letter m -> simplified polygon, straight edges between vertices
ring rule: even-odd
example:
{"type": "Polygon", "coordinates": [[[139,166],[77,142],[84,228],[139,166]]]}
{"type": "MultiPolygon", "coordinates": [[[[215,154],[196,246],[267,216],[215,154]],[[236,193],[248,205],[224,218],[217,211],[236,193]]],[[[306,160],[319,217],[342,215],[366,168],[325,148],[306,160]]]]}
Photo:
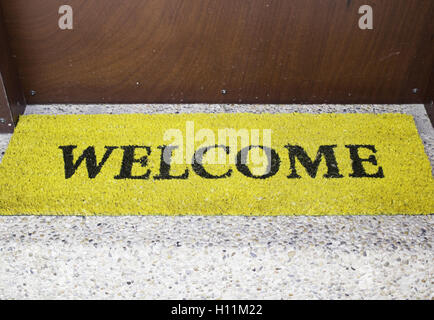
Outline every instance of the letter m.
{"type": "Polygon", "coordinates": [[[339,173],[339,171],[334,151],[335,145],[326,145],[320,146],[314,161],[313,162],[306,152],[302,147],[294,145],[287,145],[284,147],[288,149],[289,153],[291,172],[288,178],[301,178],[296,169],[296,157],[301,164],[306,170],[310,177],[315,178],[320,164],[323,156],[324,156],[328,170],[326,174],[324,174],[324,178],[340,178],[344,177],[339,173]]]}
{"type": "Polygon", "coordinates": [[[74,164],[73,151],[78,146],[71,145],[66,146],[58,146],[63,152],[64,163],[65,173],[65,178],[68,179],[72,177],[77,169],[85,158],[89,178],[92,179],[96,177],[100,172],[102,167],[116,147],[106,146],[106,151],[100,163],[98,165],[97,162],[95,152],[95,147],[91,146],[84,150],[82,154],[74,164]]]}
{"type": "Polygon", "coordinates": [[[243,305],[239,305],[239,307],[238,314],[242,315],[245,314],[245,315],[249,314],[249,305],[244,305],[244,307],[243,309],[243,305]]]}

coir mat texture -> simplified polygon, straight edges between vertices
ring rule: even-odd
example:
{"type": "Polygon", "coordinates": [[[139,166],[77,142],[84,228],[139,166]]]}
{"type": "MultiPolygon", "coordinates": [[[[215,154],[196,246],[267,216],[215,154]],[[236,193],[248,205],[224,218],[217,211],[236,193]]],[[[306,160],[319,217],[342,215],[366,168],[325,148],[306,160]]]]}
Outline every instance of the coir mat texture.
{"type": "Polygon", "coordinates": [[[358,214],[430,214],[434,212],[434,186],[430,165],[412,117],[401,114],[277,114],[161,114],[155,115],[128,114],[124,115],[64,115],[60,116],[32,115],[22,117],[0,166],[0,215],[183,215],[335,215],[358,214]]]}

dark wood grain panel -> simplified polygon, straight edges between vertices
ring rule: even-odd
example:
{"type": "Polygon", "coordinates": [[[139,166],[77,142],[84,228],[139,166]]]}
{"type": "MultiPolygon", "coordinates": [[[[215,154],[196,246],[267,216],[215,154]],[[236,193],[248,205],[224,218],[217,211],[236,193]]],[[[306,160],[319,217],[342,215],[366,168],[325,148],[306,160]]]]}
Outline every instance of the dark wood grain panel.
{"type": "Polygon", "coordinates": [[[432,100],[430,103],[425,104],[425,108],[428,116],[431,122],[431,124],[434,128],[434,104],[432,100]]]}
{"type": "Polygon", "coordinates": [[[7,34],[3,22],[1,8],[0,9],[0,133],[8,133],[13,131],[19,115],[23,113],[26,105],[22,89],[18,80],[17,72],[8,44],[9,43],[7,34]]]}
{"type": "Polygon", "coordinates": [[[430,0],[216,0],[130,0],[126,1],[112,0],[0,0],[4,9],[7,28],[11,36],[11,48],[18,61],[19,73],[29,103],[131,103],[135,102],[184,103],[324,103],[389,103],[424,102],[428,94],[428,84],[433,64],[433,31],[432,26],[434,1],[430,0]],[[58,27],[58,6],[67,3],[74,8],[74,30],[61,31],[58,27]],[[374,30],[360,30],[358,26],[358,7],[369,3],[374,9],[374,30]],[[33,96],[29,94],[31,90],[37,93],[33,96]]]}

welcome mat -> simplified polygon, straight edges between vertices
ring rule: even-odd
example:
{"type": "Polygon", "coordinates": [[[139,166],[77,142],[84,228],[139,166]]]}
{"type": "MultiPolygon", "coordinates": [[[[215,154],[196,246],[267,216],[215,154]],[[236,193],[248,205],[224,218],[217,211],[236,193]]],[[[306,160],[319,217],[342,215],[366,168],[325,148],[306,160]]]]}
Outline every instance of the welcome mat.
{"type": "Polygon", "coordinates": [[[393,214],[429,214],[434,212],[434,186],[430,165],[412,117],[401,114],[277,114],[159,114],[155,115],[125,114],[121,115],[66,115],[58,116],[36,115],[22,116],[0,167],[0,214],[7,215],[25,214],[44,215],[250,215],[393,214]]]}

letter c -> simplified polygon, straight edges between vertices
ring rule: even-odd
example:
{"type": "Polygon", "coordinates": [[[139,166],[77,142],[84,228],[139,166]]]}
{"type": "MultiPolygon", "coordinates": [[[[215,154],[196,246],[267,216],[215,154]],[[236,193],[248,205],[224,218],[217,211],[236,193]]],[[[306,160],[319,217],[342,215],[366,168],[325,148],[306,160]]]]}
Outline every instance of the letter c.
{"type": "Polygon", "coordinates": [[[215,146],[210,146],[201,148],[196,151],[193,157],[192,162],[192,167],[195,173],[199,175],[200,177],[208,179],[219,179],[223,178],[230,177],[232,173],[232,169],[230,169],[225,173],[221,175],[213,175],[206,171],[202,163],[203,159],[203,157],[210,149],[215,148],[220,148],[225,150],[226,154],[230,154],[230,149],[228,146],[220,145],[213,145],[215,146]]]}

